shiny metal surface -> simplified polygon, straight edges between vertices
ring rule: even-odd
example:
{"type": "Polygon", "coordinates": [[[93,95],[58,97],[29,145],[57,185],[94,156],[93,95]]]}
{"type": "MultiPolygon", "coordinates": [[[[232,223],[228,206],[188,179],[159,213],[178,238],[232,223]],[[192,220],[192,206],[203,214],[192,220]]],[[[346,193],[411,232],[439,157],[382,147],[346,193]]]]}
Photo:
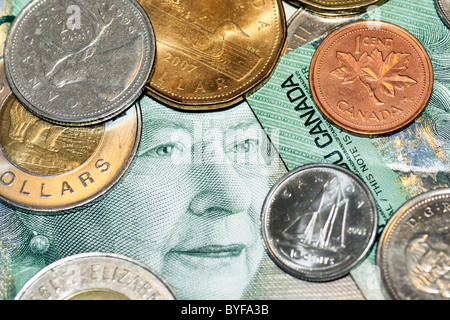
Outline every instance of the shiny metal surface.
{"type": "Polygon", "coordinates": [[[117,254],[92,252],[70,256],[52,263],[40,271],[24,285],[16,296],[14,300],[176,300],[176,294],[170,286],[161,276],[144,264],[129,257],[117,254]]]}
{"type": "Polygon", "coordinates": [[[417,196],[406,203],[391,217],[382,234],[377,249],[377,264],[381,270],[383,286],[387,297],[398,300],[450,300],[450,189],[437,189],[417,196]]]}
{"type": "Polygon", "coordinates": [[[134,0],[108,0],[102,1],[70,0],[37,0],[29,3],[14,21],[7,39],[5,50],[5,64],[7,78],[13,92],[30,111],[49,121],[73,126],[99,123],[109,120],[130,108],[142,92],[151,72],[155,55],[155,39],[153,29],[148,17],[140,5],[134,0]],[[71,10],[79,14],[78,25],[71,14],[71,10]]]}
{"type": "Polygon", "coordinates": [[[374,136],[391,134],[404,128],[419,116],[429,101],[433,87],[434,75],[430,57],[421,43],[408,31],[394,24],[381,21],[357,21],[345,25],[335,30],[322,41],[312,59],[309,79],[312,95],[321,112],[335,125],[347,131],[364,136],[374,136]]]}
{"type": "Polygon", "coordinates": [[[263,239],[269,253],[278,266],[290,274],[302,279],[314,281],[326,281],[342,277],[366,257],[375,239],[378,218],[376,205],[373,196],[368,188],[360,178],[351,172],[338,166],[329,164],[310,164],[289,172],[270,191],[263,206],[261,222],[263,239]]]}
{"type": "Polygon", "coordinates": [[[444,23],[449,27],[450,27],[450,0],[435,0],[436,7],[439,14],[439,15],[444,23]]]}
{"type": "Polygon", "coordinates": [[[326,36],[336,28],[346,23],[358,20],[362,15],[349,14],[351,15],[334,16],[320,15],[311,10],[303,8],[299,8],[291,17],[288,21],[287,38],[284,54],[286,54],[299,47],[316,39],[326,36]]]}
{"type": "Polygon", "coordinates": [[[280,0],[272,0],[243,2],[236,0],[228,1],[206,0],[169,1],[159,0],[138,0],[149,16],[155,29],[157,44],[157,54],[154,72],[147,86],[148,92],[152,97],[177,109],[190,110],[215,110],[233,106],[262,85],[272,73],[284,48],[286,35],[286,23],[283,7],[280,0]]]}
{"type": "Polygon", "coordinates": [[[79,127],[64,126],[45,121],[30,112],[19,102],[11,91],[5,77],[3,61],[0,61],[0,122],[2,129],[0,136],[0,199],[9,204],[39,214],[53,214],[84,205],[107,192],[125,173],[135,156],[141,138],[142,122],[140,106],[137,104],[115,119],[95,126],[79,127]]]}

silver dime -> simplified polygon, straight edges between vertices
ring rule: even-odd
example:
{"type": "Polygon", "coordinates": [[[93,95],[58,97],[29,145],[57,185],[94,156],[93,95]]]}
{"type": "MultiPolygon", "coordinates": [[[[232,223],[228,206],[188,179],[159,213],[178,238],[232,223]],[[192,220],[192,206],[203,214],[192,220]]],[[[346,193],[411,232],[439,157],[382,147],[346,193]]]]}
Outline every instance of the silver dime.
{"type": "Polygon", "coordinates": [[[450,300],[450,189],[439,189],[422,194],[412,199],[402,206],[389,220],[381,236],[377,250],[377,264],[381,270],[383,287],[387,298],[399,300],[450,300]]]}
{"type": "Polygon", "coordinates": [[[155,37],[152,25],[146,13],[135,0],[105,0],[101,1],[79,0],[36,0],[30,2],[21,12],[12,25],[5,47],[5,63],[7,78],[14,93],[29,110],[50,121],[71,125],[82,125],[102,122],[110,119],[129,108],[142,92],[151,72],[155,56],[155,37]]]}
{"type": "Polygon", "coordinates": [[[365,258],[373,244],[376,233],[378,220],[376,204],[370,190],[360,178],[351,172],[339,166],[328,164],[310,164],[296,169],[286,175],[272,188],[267,197],[262,210],[262,231],[264,242],[271,256],[281,269],[294,276],[302,279],[314,281],[323,281],[332,280],[345,275],[355,266],[365,258]]]}
{"type": "Polygon", "coordinates": [[[67,257],[51,264],[40,271],[27,282],[15,297],[16,300],[173,300],[177,299],[176,294],[167,282],[158,274],[142,263],[123,255],[107,253],[95,253],[85,253],[67,257]]]}
{"type": "Polygon", "coordinates": [[[449,27],[450,27],[450,0],[435,0],[436,7],[439,14],[444,23],[449,27]]]}

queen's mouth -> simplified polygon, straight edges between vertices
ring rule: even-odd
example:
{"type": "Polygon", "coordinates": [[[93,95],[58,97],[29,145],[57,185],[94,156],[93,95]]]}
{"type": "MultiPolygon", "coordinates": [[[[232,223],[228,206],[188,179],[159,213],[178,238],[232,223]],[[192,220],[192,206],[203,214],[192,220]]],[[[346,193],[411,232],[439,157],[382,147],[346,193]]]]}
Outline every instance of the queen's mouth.
{"type": "Polygon", "coordinates": [[[245,248],[245,246],[241,244],[233,244],[231,245],[210,245],[198,247],[193,248],[185,250],[172,250],[171,253],[178,254],[186,255],[195,257],[212,258],[229,258],[236,257],[240,256],[245,248]]]}

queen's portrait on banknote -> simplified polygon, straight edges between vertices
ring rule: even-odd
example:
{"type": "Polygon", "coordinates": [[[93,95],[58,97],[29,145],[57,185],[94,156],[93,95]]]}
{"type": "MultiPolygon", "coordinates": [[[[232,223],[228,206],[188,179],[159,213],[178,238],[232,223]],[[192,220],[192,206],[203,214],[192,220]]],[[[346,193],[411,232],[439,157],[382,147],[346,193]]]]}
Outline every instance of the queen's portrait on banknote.
{"type": "Polygon", "coordinates": [[[47,217],[22,213],[10,214],[3,226],[2,237],[11,239],[16,245],[12,274],[18,288],[30,275],[49,263],[67,256],[83,252],[97,251],[121,253],[139,260],[160,273],[173,287],[180,299],[240,299],[259,267],[264,254],[259,225],[261,208],[266,195],[279,174],[285,170],[274,153],[265,133],[246,103],[225,111],[212,113],[187,113],[173,110],[145,96],[141,101],[143,120],[143,130],[141,142],[136,158],[126,175],[113,189],[98,201],[76,212],[47,217]]]}

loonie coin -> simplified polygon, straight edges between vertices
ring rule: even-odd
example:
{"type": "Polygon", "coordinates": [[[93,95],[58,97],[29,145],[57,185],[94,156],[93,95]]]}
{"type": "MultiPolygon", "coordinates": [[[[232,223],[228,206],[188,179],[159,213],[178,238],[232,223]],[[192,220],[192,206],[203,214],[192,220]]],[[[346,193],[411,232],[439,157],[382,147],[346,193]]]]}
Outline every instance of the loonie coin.
{"type": "Polygon", "coordinates": [[[322,164],[311,164],[299,168],[288,173],[271,189],[265,201],[262,212],[262,233],[265,244],[271,256],[281,269],[294,276],[302,279],[314,281],[326,281],[335,279],[345,275],[355,266],[366,257],[375,239],[378,218],[375,201],[369,189],[360,178],[353,173],[336,165],[322,164]]]}
{"type": "Polygon", "coordinates": [[[40,271],[28,281],[16,295],[15,300],[176,300],[176,294],[167,282],[157,273],[142,263],[123,255],[108,253],[90,252],[67,257],[52,263],[40,271]]]}
{"type": "Polygon", "coordinates": [[[140,5],[134,0],[107,0],[101,1],[73,0],[37,0],[29,3],[21,12],[12,25],[5,47],[5,63],[7,79],[12,90],[22,103],[35,114],[50,121],[67,125],[78,125],[93,124],[106,121],[118,115],[130,107],[142,92],[151,72],[155,55],[156,41],[151,23],[140,5]]]}
{"type": "Polygon", "coordinates": [[[450,189],[439,189],[424,193],[412,199],[402,206],[389,220],[381,236],[377,250],[377,265],[381,268],[382,283],[387,297],[399,300],[450,300],[450,189]]]}
{"type": "Polygon", "coordinates": [[[299,7],[303,6],[313,11],[319,12],[323,14],[334,15],[345,15],[349,13],[354,13],[361,12],[365,10],[369,7],[375,5],[380,5],[388,0],[322,0],[284,0],[287,2],[295,6],[299,7]]]}
{"type": "Polygon", "coordinates": [[[450,27],[450,0],[435,0],[435,2],[439,15],[444,23],[449,27],[450,27]]]}
{"type": "Polygon", "coordinates": [[[106,123],[83,127],[69,127],[47,122],[28,111],[11,92],[6,80],[3,61],[0,61],[0,125],[2,129],[0,133],[0,199],[11,205],[32,211],[39,211],[39,215],[73,208],[85,204],[101,195],[115,184],[127,169],[135,155],[141,136],[141,113],[138,105],[131,108],[117,118],[106,123]]]}
{"type": "Polygon", "coordinates": [[[331,122],[349,132],[369,136],[381,135],[395,132],[410,124],[424,109],[431,95],[433,84],[433,71],[430,59],[426,51],[419,41],[407,31],[393,24],[379,21],[361,21],[348,24],[334,31],[321,44],[312,58],[310,72],[310,86],[313,97],[318,107],[331,122]]]}
{"type": "Polygon", "coordinates": [[[167,1],[161,0],[140,0],[141,4],[149,15],[155,30],[157,45],[157,55],[154,73],[147,86],[149,94],[155,98],[175,108],[187,110],[215,110],[234,105],[266,81],[272,72],[284,48],[286,33],[286,25],[284,11],[280,0],[257,0],[244,2],[237,0],[226,1],[208,0],[167,1]]]}
{"type": "Polygon", "coordinates": [[[306,9],[300,8],[292,15],[287,24],[287,39],[284,54],[286,54],[312,41],[325,36],[341,25],[360,19],[359,15],[331,16],[320,15],[306,9]]]}

